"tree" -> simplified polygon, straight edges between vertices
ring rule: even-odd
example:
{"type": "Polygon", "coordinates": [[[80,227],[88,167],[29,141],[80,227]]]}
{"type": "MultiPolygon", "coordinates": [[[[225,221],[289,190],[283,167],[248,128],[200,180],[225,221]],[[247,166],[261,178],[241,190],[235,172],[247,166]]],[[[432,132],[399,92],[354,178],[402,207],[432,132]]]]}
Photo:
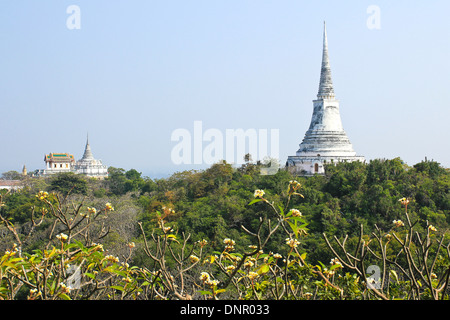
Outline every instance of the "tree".
{"type": "Polygon", "coordinates": [[[116,195],[122,195],[128,192],[133,191],[140,191],[145,184],[145,180],[141,177],[141,173],[134,169],[131,169],[125,172],[126,171],[122,168],[109,167],[108,170],[109,175],[108,179],[109,188],[112,193],[116,195]]]}
{"type": "Polygon", "coordinates": [[[141,179],[141,173],[134,169],[130,169],[125,173],[125,177],[130,180],[137,180],[141,179]]]}
{"type": "Polygon", "coordinates": [[[109,189],[112,193],[116,195],[120,195],[125,194],[125,185],[126,181],[125,170],[122,168],[109,167],[108,170],[108,175],[107,182],[108,180],[109,189]]]}
{"type": "Polygon", "coordinates": [[[49,189],[52,191],[56,191],[61,193],[65,196],[69,194],[80,194],[87,195],[87,181],[81,176],[71,172],[65,173],[58,174],[51,180],[49,189]]]}
{"type": "Polygon", "coordinates": [[[2,173],[2,179],[7,180],[20,180],[24,178],[24,176],[20,173],[16,171],[12,170],[10,171],[9,171],[2,173]]]}
{"type": "Polygon", "coordinates": [[[415,164],[413,167],[419,172],[425,173],[434,178],[441,175],[446,173],[446,170],[442,167],[441,167],[439,163],[435,161],[422,161],[422,162],[415,164]]]}
{"type": "Polygon", "coordinates": [[[124,188],[126,193],[127,192],[134,191],[138,191],[142,189],[142,187],[145,183],[145,182],[141,176],[141,173],[134,169],[131,169],[124,173],[126,174],[125,175],[126,179],[124,188]]]}

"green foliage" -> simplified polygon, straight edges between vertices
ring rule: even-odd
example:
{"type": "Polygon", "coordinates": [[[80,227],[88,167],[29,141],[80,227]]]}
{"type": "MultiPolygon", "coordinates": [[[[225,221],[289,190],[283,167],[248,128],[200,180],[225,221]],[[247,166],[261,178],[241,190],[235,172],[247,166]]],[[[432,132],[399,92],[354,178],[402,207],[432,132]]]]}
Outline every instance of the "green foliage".
{"type": "MultiPolygon", "coordinates": [[[[25,272],[34,268],[28,260],[34,254],[39,262],[53,267],[55,276],[66,277],[65,271],[56,268],[66,259],[83,262],[85,278],[91,284],[109,279],[109,285],[92,294],[89,298],[137,298],[138,291],[147,298],[175,298],[177,293],[174,286],[180,278],[171,279],[169,275],[182,272],[185,283],[202,288],[193,295],[197,298],[229,298],[342,299],[356,299],[374,297],[364,284],[364,275],[347,266],[343,269],[324,263],[336,257],[322,235],[345,242],[345,246],[353,255],[364,239],[372,253],[365,262],[374,264],[384,251],[386,258],[399,264],[389,271],[389,297],[402,298],[414,297],[433,298],[437,293],[421,278],[420,285],[411,283],[410,275],[401,272],[400,266],[404,267],[411,258],[399,253],[403,249],[401,242],[391,240],[384,250],[375,237],[392,233],[394,220],[405,219],[405,213],[398,200],[404,197],[409,198],[408,217],[415,223],[414,230],[424,240],[431,224],[437,231],[430,233],[430,242],[442,237],[448,243],[449,237],[443,233],[450,228],[450,172],[435,162],[422,162],[410,168],[397,158],[390,160],[373,160],[366,164],[357,162],[328,164],[325,176],[294,177],[284,169],[273,175],[260,175],[260,165],[248,161],[238,169],[225,162],[216,163],[206,170],[177,172],[167,179],[149,179],[135,169],[109,168],[109,177],[101,182],[72,174],[57,175],[48,179],[32,178],[28,187],[2,197],[0,232],[3,236],[0,251],[12,252],[13,242],[22,242],[20,260],[17,253],[3,259],[3,274],[10,276],[15,272],[22,272],[12,285],[22,286],[16,298],[29,296],[31,288],[37,287],[36,276],[25,272]],[[118,256],[126,256],[129,251],[127,244],[134,240],[137,248],[128,259],[135,266],[127,267],[120,264],[108,269],[100,263],[107,255],[87,254],[94,238],[118,256]],[[89,211],[78,195],[86,196],[86,202],[90,209],[113,199],[116,209],[113,215],[103,213],[89,223],[86,215],[89,211]],[[55,239],[46,245],[50,233],[69,231],[70,241],[61,248],[55,239]],[[265,240],[263,253],[249,254],[249,246],[258,244],[258,237],[265,240]],[[204,271],[220,283],[199,281],[199,274],[204,271]],[[300,240],[295,250],[286,244],[286,236],[300,240]],[[234,240],[233,251],[224,251],[224,238],[234,240]],[[238,269],[226,287],[227,267],[238,269]],[[164,265],[168,274],[162,272],[161,257],[154,252],[166,253],[164,265]],[[55,247],[59,251],[54,260],[45,260],[55,247]],[[65,196],[73,203],[65,209],[60,206],[65,196]],[[264,199],[254,196],[254,190],[264,190],[264,199]],[[192,264],[188,261],[191,254],[199,257],[199,262],[192,264]],[[40,190],[51,193],[42,199],[35,194],[40,190]],[[294,179],[302,186],[296,193],[292,188],[294,179]],[[279,253],[284,259],[274,259],[274,253],[279,253]],[[292,209],[300,210],[301,216],[294,215],[292,209]],[[201,241],[206,241],[208,246],[200,246],[201,241]],[[68,207],[73,211],[72,216],[67,213],[68,207]],[[82,232],[77,229],[90,226],[82,232]],[[238,258],[245,260],[240,266],[238,258]],[[29,283],[18,280],[28,278],[29,283]],[[272,232],[278,222],[277,232],[272,232]]],[[[88,296],[95,286],[77,292],[63,293],[60,284],[48,277],[46,298],[76,299],[88,296]]],[[[442,248],[430,246],[428,254],[436,254],[435,272],[445,276],[450,262],[442,248]]],[[[4,279],[0,284],[0,297],[12,298],[7,283],[4,279]]],[[[394,229],[399,240],[406,239],[408,228],[394,229]]],[[[411,252],[420,252],[421,243],[411,242],[411,252]]],[[[423,261],[413,256],[417,264],[423,261]]]]}
{"type": "Polygon", "coordinates": [[[26,190],[22,190],[24,191],[14,193],[7,197],[5,203],[4,201],[4,206],[0,207],[0,211],[3,215],[8,217],[12,222],[17,223],[26,223],[29,219],[34,206],[37,202],[35,196],[26,190]]]}
{"type": "Polygon", "coordinates": [[[148,192],[152,191],[155,187],[154,182],[150,179],[146,179],[142,178],[141,173],[134,169],[131,169],[127,171],[121,168],[109,167],[108,170],[109,175],[107,179],[109,190],[112,194],[120,196],[125,194],[128,192],[134,192],[138,191],[143,192],[148,192]]]}
{"type": "Polygon", "coordinates": [[[1,178],[5,180],[21,180],[25,178],[22,174],[16,171],[12,170],[2,173],[2,174],[1,178]]]}
{"type": "Polygon", "coordinates": [[[58,174],[53,178],[51,179],[50,184],[49,191],[56,191],[60,193],[65,196],[69,194],[78,194],[87,195],[87,181],[81,176],[70,172],[68,173],[64,173],[58,174]]]}

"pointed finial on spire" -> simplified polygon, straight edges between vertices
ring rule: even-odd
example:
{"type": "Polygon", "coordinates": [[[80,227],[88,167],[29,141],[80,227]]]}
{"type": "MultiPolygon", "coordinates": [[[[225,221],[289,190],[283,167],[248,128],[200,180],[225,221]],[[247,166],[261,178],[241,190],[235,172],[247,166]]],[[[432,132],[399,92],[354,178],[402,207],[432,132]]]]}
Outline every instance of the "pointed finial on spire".
{"type": "Polygon", "coordinates": [[[88,137],[88,133],[87,136],[87,137],[85,149],[83,156],[81,160],[94,160],[94,158],[90,148],[88,137]]]}
{"type": "Polygon", "coordinates": [[[326,23],[324,20],[324,24],[323,39],[323,50],[326,51],[326,57],[328,61],[328,45],[327,36],[326,23]]]}
{"type": "Polygon", "coordinates": [[[323,43],[323,52],[322,57],[321,74],[320,78],[319,91],[317,96],[319,100],[320,99],[328,98],[334,99],[334,92],[332,80],[331,75],[331,70],[328,53],[328,47],[326,27],[326,23],[324,20],[323,43]]]}

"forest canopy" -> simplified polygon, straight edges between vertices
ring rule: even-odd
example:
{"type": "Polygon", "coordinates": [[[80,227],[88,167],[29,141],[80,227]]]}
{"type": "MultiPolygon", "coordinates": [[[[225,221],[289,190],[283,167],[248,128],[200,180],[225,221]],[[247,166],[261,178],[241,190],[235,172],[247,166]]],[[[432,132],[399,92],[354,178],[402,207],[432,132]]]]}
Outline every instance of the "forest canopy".
{"type": "MultiPolygon", "coordinates": [[[[23,245],[22,252],[31,252],[41,247],[56,233],[69,229],[72,222],[66,219],[64,211],[73,210],[75,224],[82,223],[75,219],[83,219],[105,205],[104,214],[105,219],[89,222],[90,231],[83,234],[85,242],[100,243],[110,254],[125,257],[129,252],[129,243],[142,249],[158,229],[176,232],[177,236],[168,237],[174,241],[173,247],[178,249],[179,237],[187,237],[191,243],[208,243],[209,253],[221,252],[225,239],[233,242],[233,251],[244,252],[255,243],[254,234],[270,235],[270,240],[265,243],[265,251],[282,255],[291,255],[293,247],[285,246],[286,236],[280,233],[272,233],[270,220],[266,221],[278,208],[274,205],[289,197],[289,215],[282,211],[276,214],[288,221],[295,235],[306,234],[294,247],[303,253],[300,259],[307,257],[310,265],[322,265],[334,260],[336,252],[330,252],[326,239],[344,239],[351,248],[359,248],[363,229],[365,235],[391,232],[394,223],[405,219],[405,207],[399,203],[399,199],[407,199],[408,220],[414,221],[414,227],[418,234],[430,230],[447,242],[450,222],[450,171],[434,161],[424,161],[411,166],[406,165],[401,159],[378,159],[365,163],[356,162],[331,164],[326,166],[325,175],[317,175],[310,177],[297,177],[284,170],[272,175],[261,175],[261,165],[248,162],[237,168],[225,162],[217,163],[205,170],[177,172],[165,179],[150,179],[135,169],[109,168],[109,177],[103,181],[72,174],[61,174],[44,178],[23,178],[24,188],[11,194],[1,190],[2,197],[0,233],[1,241],[0,252],[7,252],[19,240],[23,245]],[[52,211],[56,204],[66,204],[65,210],[61,207],[53,215],[45,214],[44,208],[40,209],[41,201],[46,201],[52,211]],[[293,197],[291,187],[294,180],[301,196],[293,197]],[[56,227],[58,218],[66,228],[56,227]],[[265,201],[253,201],[263,196],[265,201]],[[88,212],[82,213],[86,206],[88,212]]],[[[136,250],[133,255],[128,256],[130,264],[139,268],[148,266],[152,261],[152,256],[136,250]]],[[[167,260],[168,268],[176,266],[176,258],[167,260]]]]}
{"type": "MultiPolygon", "coordinates": [[[[308,250],[312,250],[318,259],[321,255],[319,235],[323,233],[340,236],[357,236],[361,224],[369,231],[376,225],[381,228],[389,229],[393,221],[401,216],[402,210],[397,201],[404,196],[411,200],[409,208],[414,215],[434,225],[440,230],[448,230],[450,223],[450,171],[433,161],[424,161],[411,166],[406,165],[399,157],[391,160],[377,159],[365,164],[356,162],[327,165],[325,176],[296,177],[283,170],[274,175],[260,175],[260,165],[247,163],[237,168],[224,162],[214,164],[206,170],[177,172],[167,178],[154,180],[144,176],[135,169],[109,168],[109,178],[101,181],[73,174],[61,174],[48,178],[32,178],[27,181],[28,187],[7,197],[1,213],[13,223],[24,224],[29,218],[32,206],[36,204],[35,193],[41,190],[50,192],[55,191],[64,196],[79,197],[84,196],[86,205],[93,205],[101,199],[113,202],[120,208],[122,202],[133,207],[133,216],[150,232],[155,226],[155,215],[163,206],[173,208],[175,212],[167,221],[180,232],[191,233],[194,240],[206,239],[216,243],[227,237],[244,237],[242,244],[247,244],[240,225],[255,226],[258,222],[260,206],[248,207],[248,202],[252,199],[254,190],[261,189],[275,201],[286,193],[286,184],[295,178],[302,186],[303,198],[297,198],[292,202],[309,222],[310,241],[308,250]]],[[[130,233],[127,238],[138,236],[130,233]]]]}

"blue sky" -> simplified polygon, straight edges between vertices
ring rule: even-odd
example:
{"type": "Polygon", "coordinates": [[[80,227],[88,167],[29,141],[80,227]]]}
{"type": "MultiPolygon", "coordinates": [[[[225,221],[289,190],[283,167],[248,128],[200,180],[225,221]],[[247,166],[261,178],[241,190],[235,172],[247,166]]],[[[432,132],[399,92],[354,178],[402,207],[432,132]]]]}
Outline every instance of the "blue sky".
{"type": "Polygon", "coordinates": [[[280,136],[279,154],[282,163],[297,151],[311,120],[312,102],[317,93],[320,73],[323,21],[327,23],[329,51],[335,92],[339,100],[343,125],[356,151],[368,159],[401,157],[410,166],[426,158],[436,160],[446,167],[450,167],[449,128],[450,42],[449,1],[320,1],[254,0],[132,1],[73,0],[19,1],[5,0],[0,3],[0,118],[1,151],[0,171],[21,170],[24,163],[30,171],[44,167],[44,154],[52,152],[70,152],[78,159],[82,157],[87,131],[93,154],[107,165],[127,169],[134,168],[146,175],[153,176],[202,166],[173,164],[170,151],[177,144],[171,140],[172,131],[182,128],[193,131],[194,121],[202,121],[203,129],[278,129],[280,136]],[[65,25],[69,15],[66,10],[71,4],[80,7],[81,28],[71,30],[65,25]],[[380,29],[369,29],[367,7],[374,5],[380,9],[380,29]]]}

